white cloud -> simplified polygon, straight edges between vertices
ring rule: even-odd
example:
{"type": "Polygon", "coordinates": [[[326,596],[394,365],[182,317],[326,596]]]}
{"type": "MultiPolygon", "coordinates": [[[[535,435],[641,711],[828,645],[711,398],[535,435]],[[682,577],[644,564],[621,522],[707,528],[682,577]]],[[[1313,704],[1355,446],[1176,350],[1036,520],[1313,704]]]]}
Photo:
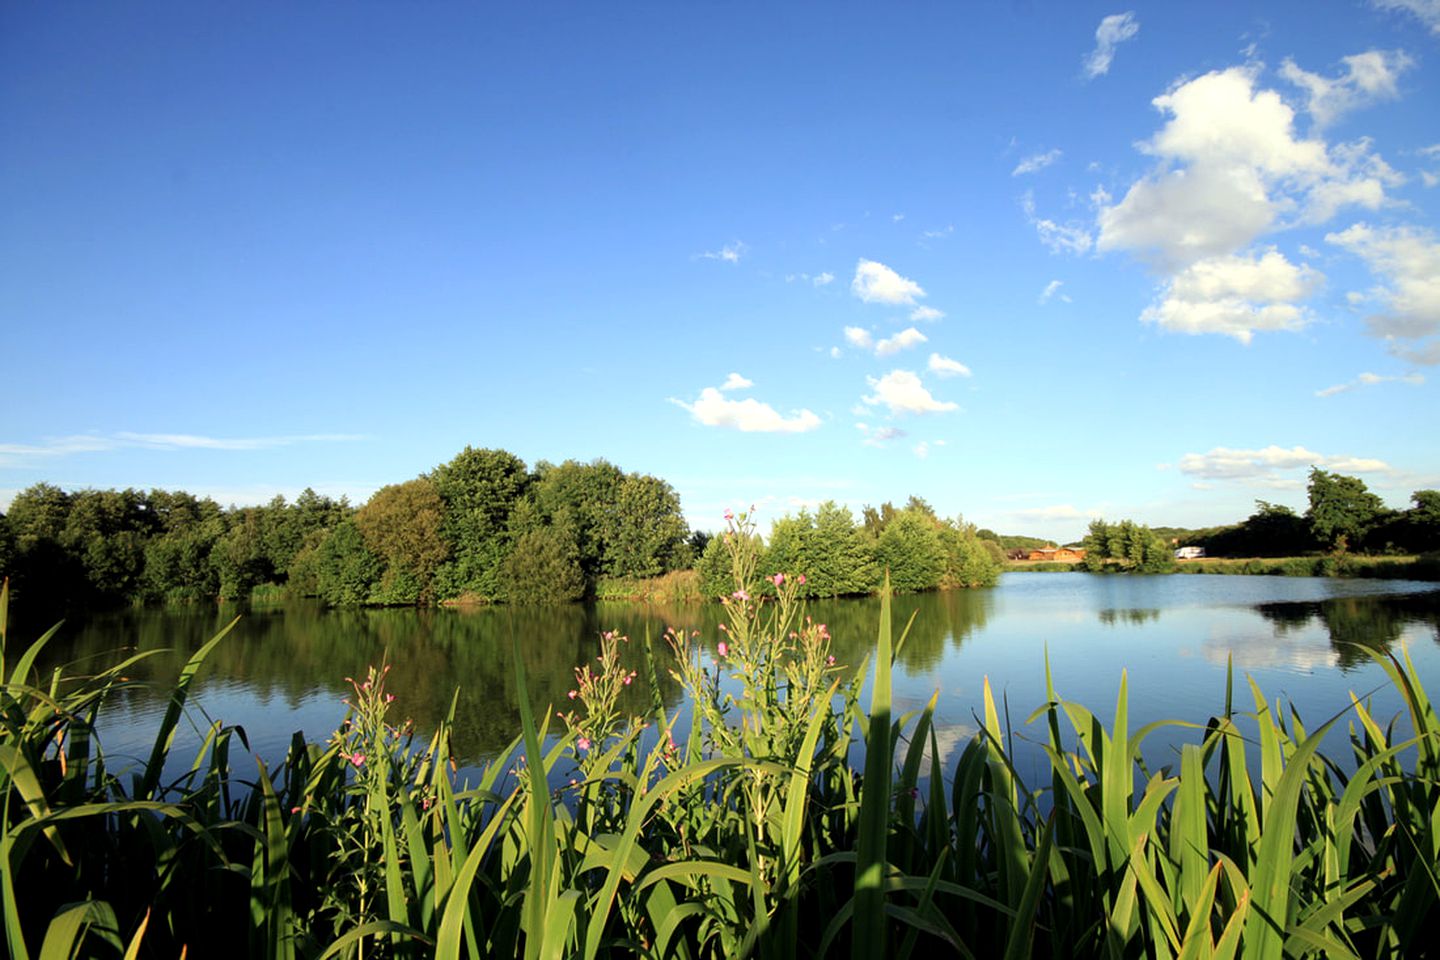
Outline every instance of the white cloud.
{"type": "Polygon", "coordinates": [[[813,285],[817,287],[825,286],[833,282],[835,278],[834,275],[828,272],[823,272],[813,277],[812,281],[813,285]]]}
{"type": "Polygon", "coordinates": [[[942,229],[935,229],[923,231],[921,235],[922,239],[943,239],[953,234],[955,230],[954,225],[948,225],[942,229]]]}
{"type": "Polygon", "coordinates": [[[1382,305],[1382,311],[1366,318],[1367,331],[1389,343],[1392,353],[1418,363],[1433,364],[1440,362],[1440,340],[1430,340],[1440,334],[1440,244],[1429,230],[1406,226],[1373,228],[1363,223],[1357,223],[1344,231],[1328,234],[1325,239],[1359,256],[1382,282],[1370,295],[1382,305]]]}
{"type": "Polygon", "coordinates": [[[1180,472],[1209,479],[1281,481],[1279,485],[1288,486],[1292,483],[1275,476],[1274,470],[1291,470],[1314,466],[1350,473],[1388,472],[1391,468],[1384,461],[1343,455],[1324,455],[1298,445],[1289,449],[1272,445],[1261,449],[1242,449],[1217,447],[1204,454],[1190,453],[1180,458],[1178,465],[1180,472]]]}
{"type": "Polygon", "coordinates": [[[930,371],[940,376],[945,377],[958,375],[967,377],[971,376],[971,370],[964,364],[956,360],[933,352],[929,358],[927,366],[930,371]]]}
{"type": "Polygon", "coordinates": [[[1069,296],[1059,292],[1063,285],[1063,281],[1057,279],[1049,282],[1042,291],[1037,302],[1043,305],[1058,295],[1058,299],[1063,302],[1068,303],[1072,302],[1069,296]]]}
{"type": "Polygon", "coordinates": [[[703,252],[697,256],[701,259],[715,260],[730,263],[738,263],[749,248],[742,241],[735,241],[727,244],[717,251],[703,252]]]}
{"type": "Polygon", "coordinates": [[[872,428],[864,422],[856,423],[856,427],[864,436],[863,445],[880,448],[885,447],[890,442],[907,436],[907,432],[899,427],[891,426],[885,426],[877,428],[872,428]]]}
{"type": "Polygon", "coordinates": [[[915,282],[902,276],[883,264],[862,258],[858,262],[851,287],[852,293],[863,302],[891,304],[914,304],[916,297],[925,297],[925,291],[915,282]]]}
{"type": "Polygon", "coordinates": [[[1049,219],[1038,217],[1032,192],[1028,191],[1021,197],[1021,206],[1029,222],[1035,227],[1040,241],[1054,253],[1068,253],[1078,255],[1088,252],[1094,244],[1094,238],[1088,229],[1075,223],[1061,224],[1049,219]]]}
{"type": "Polygon", "coordinates": [[[1368,372],[1362,372],[1355,380],[1331,386],[1314,392],[1317,397],[1327,397],[1332,396],[1366,386],[1371,386],[1391,382],[1401,383],[1418,386],[1425,382],[1424,376],[1418,373],[1402,375],[1379,375],[1368,372]]]}
{"type": "Polygon", "coordinates": [[[891,415],[912,413],[916,414],[946,412],[959,409],[957,404],[938,400],[932,396],[915,373],[898,368],[880,378],[868,377],[867,381],[875,393],[862,398],[865,405],[886,407],[891,415]]]}
{"type": "Polygon", "coordinates": [[[1404,11],[1413,15],[1436,36],[1440,36],[1440,0],[1370,0],[1376,8],[1404,11]]]}
{"type": "Polygon", "coordinates": [[[873,338],[869,331],[859,327],[847,326],[843,329],[845,340],[851,345],[861,349],[870,349],[874,344],[873,338]]]}
{"type": "Polygon", "coordinates": [[[1287,58],[1282,64],[1279,74],[1306,93],[1306,108],[1317,128],[1327,127],[1346,113],[1379,101],[1399,98],[1397,82],[1400,74],[1413,67],[1414,61],[1402,51],[1370,51],[1341,58],[1346,70],[1343,75],[1332,79],[1304,70],[1287,58]]]}
{"type": "Polygon", "coordinates": [[[921,343],[927,342],[928,338],[916,328],[910,327],[888,338],[880,340],[875,346],[875,352],[877,356],[888,356],[921,343]]]}
{"type": "Polygon", "coordinates": [[[909,319],[913,321],[937,321],[945,317],[945,313],[935,308],[925,305],[914,308],[909,315],[909,319]]]}
{"type": "Polygon", "coordinates": [[[1295,266],[1272,247],[1259,256],[1217,256],[1190,264],[1164,285],[1159,301],[1142,312],[1141,319],[1175,332],[1191,334],[1214,333],[1227,335],[1248,344],[1256,331],[1299,330],[1311,321],[1310,314],[1295,302],[1307,298],[1324,277],[1306,265],[1295,266]]]}
{"type": "Polygon", "coordinates": [[[1321,139],[1298,139],[1294,132],[1294,112],[1274,90],[1256,89],[1254,69],[1236,67],[1188,80],[1152,101],[1169,118],[1160,131],[1140,148],[1158,159],[1156,169],[1133,184],[1119,203],[1103,204],[1098,214],[1098,250],[1131,249],[1153,256],[1162,266],[1173,270],[1200,259],[1238,252],[1269,230],[1324,221],[1345,205],[1377,209],[1385,200],[1385,189],[1402,179],[1362,140],[1329,148],[1321,139]]]}
{"type": "Polygon", "coordinates": [[[829,354],[832,359],[839,359],[843,356],[843,352],[839,346],[832,346],[829,351],[829,354]]]}
{"type": "Polygon", "coordinates": [[[1116,47],[1120,44],[1133,38],[1138,34],[1140,25],[1132,11],[1120,14],[1115,14],[1104,17],[1095,31],[1096,47],[1084,58],[1084,73],[1087,78],[1092,79],[1108,73],[1116,47]]]}
{"type": "Polygon", "coordinates": [[[690,412],[694,420],[706,426],[729,428],[745,432],[802,433],[821,427],[821,419],[808,409],[793,411],[790,417],[783,416],[768,404],[753,399],[735,400],[727,398],[715,387],[705,387],[694,404],[671,398],[671,402],[690,412]]]}
{"type": "Polygon", "coordinates": [[[902,221],[906,218],[904,213],[896,213],[891,216],[892,222],[897,223],[902,221]]]}
{"type": "Polygon", "coordinates": [[[731,372],[719,389],[725,391],[741,389],[745,389],[753,386],[753,382],[736,372],[731,372]]]}
{"type": "Polygon", "coordinates": [[[1053,164],[1060,159],[1063,154],[1061,150],[1057,148],[1044,153],[1032,155],[1021,160],[1012,171],[1011,176],[1021,176],[1037,172],[1053,164]]]}
{"type": "Polygon", "coordinates": [[[143,449],[159,451],[204,450],[235,451],[252,451],[277,448],[309,443],[350,442],[366,439],[363,435],[347,434],[327,434],[225,438],[188,434],[144,433],[123,431],[111,434],[84,434],[45,439],[38,443],[0,443],[0,466],[15,467],[86,453],[102,453],[120,449],[143,449]]]}
{"type": "Polygon", "coordinates": [[[929,452],[929,443],[925,441],[919,441],[912,450],[915,456],[920,459],[927,459],[929,452]]]}

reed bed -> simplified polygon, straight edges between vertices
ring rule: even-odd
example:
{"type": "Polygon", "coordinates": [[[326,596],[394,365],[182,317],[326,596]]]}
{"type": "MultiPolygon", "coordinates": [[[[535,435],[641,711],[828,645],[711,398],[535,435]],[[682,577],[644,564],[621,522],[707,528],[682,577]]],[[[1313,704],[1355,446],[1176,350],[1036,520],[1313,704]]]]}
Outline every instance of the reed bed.
{"type": "Polygon", "coordinates": [[[511,755],[488,766],[473,785],[459,778],[446,721],[427,736],[392,722],[383,665],[354,680],[348,719],[323,742],[297,736],[273,766],[251,756],[240,729],[212,723],[194,759],[177,767],[170,755],[194,679],[223,632],[193,656],[176,681],[147,763],[115,772],[94,736],[106,703],[126,688],[133,659],[92,675],[37,674],[35,663],[54,629],[11,658],[0,595],[0,893],[7,950],[13,958],[230,956],[297,957],[890,957],[1426,957],[1440,949],[1440,723],[1409,657],[1376,657],[1406,706],[1395,719],[1375,717],[1361,700],[1313,727],[1251,684],[1244,709],[1227,686],[1222,709],[1202,723],[1180,723],[1192,736],[1166,764],[1152,769],[1142,748],[1159,723],[1131,730],[1124,680],[1109,721],[1054,693],[1027,721],[1042,730],[1051,776],[1037,785],[1020,780],[988,681],[979,732],[951,766],[942,766],[931,704],[914,715],[893,716],[889,668],[901,644],[884,597],[872,664],[836,665],[825,626],[806,619],[794,578],[774,578],[774,598],[759,602],[743,516],[729,533],[735,581],[722,638],[703,654],[699,637],[676,628],[657,641],[605,635],[567,702],[537,717],[526,705],[511,755]],[[676,716],[656,697],[643,717],[622,716],[615,704],[635,675],[620,665],[625,643],[642,645],[646,671],[673,670],[694,706],[676,716]],[[1349,727],[1349,757],[1325,756],[1321,740],[1339,724],[1349,727]],[[849,760],[854,741],[865,743],[863,770],[849,760]]]}

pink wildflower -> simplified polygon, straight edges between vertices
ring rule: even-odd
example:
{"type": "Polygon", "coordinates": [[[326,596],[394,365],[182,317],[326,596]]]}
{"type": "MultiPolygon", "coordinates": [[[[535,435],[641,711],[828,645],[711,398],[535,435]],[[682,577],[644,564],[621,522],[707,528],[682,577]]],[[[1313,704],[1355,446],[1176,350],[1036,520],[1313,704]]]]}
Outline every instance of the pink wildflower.
{"type": "Polygon", "coordinates": [[[302,808],[299,806],[292,807],[290,813],[295,814],[300,813],[302,808]]]}
{"type": "Polygon", "coordinates": [[[728,645],[725,641],[720,641],[717,646],[717,653],[722,657],[728,656],[728,645]]]}
{"type": "Polygon", "coordinates": [[[727,508],[724,512],[723,516],[726,521],[731,521],[734,519],[734,515],[732,511],[727,508]]]}
{"type": "Polygon", "coordinates": [[[834,655],[828,655],[827,658],[827,665],[834,665],[836,661],[834,655]]]}
{"type": "Polygon", "coordinates": [[[748,601],[750,598],[747,592],[743,590],[738,590],[731,594],[732,598],[743,602],[748,601]]]}
{"type": "Polygon", "coordinates": [[[786,576],[781,572],[777,572],[771,579],[774,584],[777,588],[783,585],[786,576]]]}
{"type": "Polygon", "coordinates": [[[591,749],[592,744],[589,738],[581,736],[577,742],[577,747],[581,750],[587,751],[591,749]]]}
{"type": "Polygon", "coordinates": [[[387,693],[385,696],[385,703],[388,704],[393,703],[396,697],[392,694],[387,693]]]}
{"type": "Polygon", "coordinates": [[[627,675],[623,678],[623,685],[630,685],[636,673],[632,672],[631,674],[627,675]]]}
{"type": "Polygon", "coordinates": [[[719,630],[722,632],[727,632],[727,627],[723,622],[717,625],[719,630]]]}
{"type": "Polygon", "coordinates": [[[573,700],[577,698],[578,694],[578,690],[573,689],[567,692],[567,697],[573,700]]]}
{"type": "Polygon", "coordinates": [[[346,757],[346,758],[351,764],[357,768],[362,767],[366,760],[365,755],[361,752],[358,751],[346,757]]]}
{"type": "Polygon", "coordinates": [[[799,585],[803,585],[807,582],[805,574],[801,574],[797,576],[797,581],[799,585]]]}

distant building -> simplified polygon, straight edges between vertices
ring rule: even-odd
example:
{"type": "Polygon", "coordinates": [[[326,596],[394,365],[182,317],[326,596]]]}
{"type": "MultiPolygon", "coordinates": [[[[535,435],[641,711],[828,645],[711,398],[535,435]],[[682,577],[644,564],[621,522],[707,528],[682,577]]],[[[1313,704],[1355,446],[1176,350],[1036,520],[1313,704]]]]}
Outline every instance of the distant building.
{"type": "Polygon", "coordinates": [[[1205,557],[1205,548],[1197,546],[1185,546],[1177,548],[1174,552],[1175,559],[1180,560],[1186,560],[1199,559],[1205,557]]]}
{"type": "Polygon", "coordinates": [[[1028,560],[1035,561],[1078,562],[1084,559],[1087,551],[1083,548],[1059,547],[1033,550],[1028,553],[1028,560]]]}

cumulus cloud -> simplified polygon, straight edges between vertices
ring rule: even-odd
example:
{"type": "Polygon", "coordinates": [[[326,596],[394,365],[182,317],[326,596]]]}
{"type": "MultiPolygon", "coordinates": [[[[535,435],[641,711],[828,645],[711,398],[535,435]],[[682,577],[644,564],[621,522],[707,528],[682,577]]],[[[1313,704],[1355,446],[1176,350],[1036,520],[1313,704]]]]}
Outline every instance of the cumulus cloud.
{"type": "Polygon", "coordinates": [[[1214,480],[1276,480],[1275,471],[1292,470],[1314,466],[1349,473],[1377,473],[1390,471],[1389,465],[1382,460],[1342,455],[1324,455],[1300,446],[1286,448],[1273,445],[1258,449],[1214,448],[1205,454],[1189,453],[1180,458],[1178,465],[1180,471],[1189,475],[1214,480]]]}
{"type": "Polygon", "coordinates": [[[739,262],[749,248],[742,242],[737,240],[727,244],[717,251],[709,251],[698,254],[697,258],[701,259],[714,260],[733,264],[739,262]]]}
{"type": "Polygon", "coordinates": [[[875,355],[880,356],[888,356],[921,343],[927,342],[928,338],[916,328],[911,327],[897,333],[893,336],[881,340],[875,344],[875,355]]]}
{"type": "Polygon", "coordinates": [[[1143,312],[1141,319],[1175,332],[1191,334],[1214,333],[1228,335],[1248,345],[1256,331],[1299,330],[1311,320],[1309,312],[1295,302],[1306,298],[1323,280],[1323,276],[1306,265],[1296,266],[1272,247],[1259,256],[1215,256],[1189,265],[1164,285],[1159,300],[1143,312]]]}
{"type": "Polygon", "coordinates": [[[1424,376],[1418,373],[1402,375],[1379,375],[1368,372],[1362,372],[1356,379],[1315,391],[1315,397],[1327,397],[1350,391],[1358,388],[1392,382],[1418,386],[1425,382],[1424,376]]]}
{"type": "Polygon", "coordinates": [[[909,320],[925,322],[937,321],[945,317],[945,313],[942,311],[927,305],[923,305],[915,308],[909,315],[909,320]]]}
{"type": "Polygon", "coordinates": [[[897,369],[879,378],[867,377],[867,382],[875,393],[861,398],[864,404],[870,406],[884,406],[891,415],[947,412],[959,409],[956,403],[937,400],[923,385],[919,377],[911,371],[897,369]]]}
{"type": "Polygon", "coordinates": [[[770,405],[751,398],[740,400],[726,398],[717,387],[705,387],[693,404],[672,398],[671,402],[690,412],[695,421],[706,426],[728,428],[746,432],[802,433],[819,428],[821,419],[809,409],[794,410],[789,417],[783,416],[770,405]]]}
{"type": "Polygon", "coordinates": [[[966,365],[956,360],[933,352],[929,358],[927,366],[928,370],[942,377],[957,376],[955,375],[970,377],[972,372],[966,365]]]}
{"type": "Polygon", "coordinates": [[[1049,282],[1042,291],[1037,302],[1042,305],[1048,302],[1053,298],[1057,298],[1061,301],[1067,303],[1073,302],[1069,296],[1059,292],[1064,282],[1057,279],[1049,282]]]}
{"type": "Polygon", "coordinates": [[[1407,12],[1415,17],[1436,36],[1440,38],[1440,0],[1370,0],[1377,8],[1407,12]]]}
{"type": "Polygon", "coordinates": [[[1063,154],[1061,150],[1057,148],[1044,153],[1035,154],[1021,160],[1012,171],[1011,176],[1021,176],[1037,172],[1053,164],[1060,159],[1063,154]]]}
{"type": "Polygon", "coordinates": [[[1431,231],[1408,226],[1373,227],[1358,222],[1344,231],[1328,234],[1326,240],[1360,257],[1382,282],[1371,292],[1371,298],[1382,305],[1382,310],[1365,318],[1368,332],[1386,341],[1393,354],[1415,362],[1430,365],[1440,361],[1440,298],[1440,243],[1431,231]]]}
{"type": "Polygon", "coordinates": [[[862,301],[868,303],[899,304],[914,304],[916,297],[925,297],[925,291],[915,282],[900,275],[886,265],[862,258],[858,262],[851,288],[853,294],[862,301]]]}
{"type": "Polygon", "coordinates": [[[1414,61],[1402,51],[1371,50],[1364,53],[1343,57],[1344,72],[1340,77],[1328,78],[1302,69],[1291,59],[1286,58],[1280,69],[1280,75],[1303,91],[1306,97],[1306,109],[1313,119],[1316,129],[1327,127],[1346,113],[1382,100],[1393,100],[1399,97],[1398,76],[1414,66],[1414,61]]]}
{"type": "Polygon", "coordinates": [[[725,391],[749,388],[754,385],[752,381],[735,372],[731,372],[719,389],[725,391]]]}
{"type": "Polygon", "coordinates": [[[811,278],[813,285],[817,287],[825,286],[833,282],[835,278],[834,275],[828,272],[823,272],[811,278]]]}
{"type": "Polygon", "coordinates": [[[1140,24],[1134,17],[1133,11],[1120,14],[1113,14],[1103,18],[1095,31],[1096,47],[1084,58],[1084,74],[1089,80],[1108,73],[1116,48],[1119,44],[1134,38],[1139,32],[1140,24]]]}
{"type": "Polygon", "coordinates": [[[853,346],[862,349],[869,349],[873,347],[874,341],[870,332],[861,327],[848,326],[844,327],[844,336],[846,341],[853,346]]]}
{"type": "Polygon", "coordinates": [[[1275,91],[1256,88],[1254,70],[1236,67],[1191,79],[1152,101],[1169,118],[1160,131],[1140,148],[1158,159],[1156,169],[1133,184],[1119,202],[1102,204],[1098,216],[1097,250],[1138,250],[1171,270],[1208,257],[1238,252],[1269,230],[1325,220],[1346,205],[1377,209],[1385,201],[1385,188],[1401,181],[1365,139],[1331,148],[1323,140],[1298,138],[1294,131],[1294,112],[1275,91]]]}

